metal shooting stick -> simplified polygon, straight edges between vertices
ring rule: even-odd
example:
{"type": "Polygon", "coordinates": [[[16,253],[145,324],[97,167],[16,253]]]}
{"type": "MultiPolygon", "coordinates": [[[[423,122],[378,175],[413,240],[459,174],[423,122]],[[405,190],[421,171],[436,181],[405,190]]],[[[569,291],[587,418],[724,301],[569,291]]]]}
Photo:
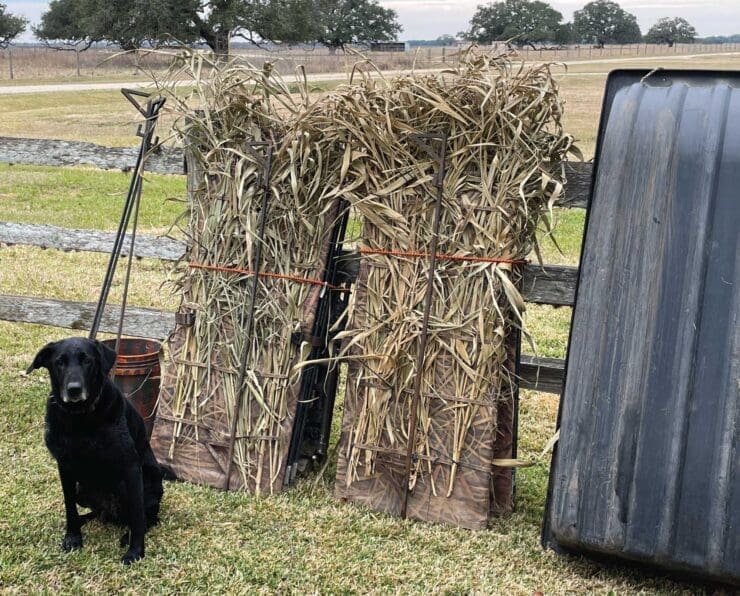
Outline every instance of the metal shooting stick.
{"type": "Polygon", "coordinates": [[[430,250],[430,257],[421,331],[416,367],[416,374],[414,379],[413,394],[409,418],[408,439],[404,476],[405,482],[404,496],[401,508],[401,517],[406,519],[410,490],[409,483],[412,463],[415,458],[415,447],[418,410],[420,398],[426,345],[428,336],[428,326],[433,294],[433,286],[436,267],[444,179],[446,174],[446,163],[447,133],[439,134],[413,135],[409,138],[437,163],[437,170],[433,182],[437,189],[430,250]],[[439,147],[435,149],[431,143],[435,141],[439,142],[439,147]]]}
{"type": "Polygon", "coordinates": [[[134,212],[134,221],[129,250],[129,261],[127,269],[116,343],[116,352],[120,340],[127,297],[131,268],[131,263],[133,258],[143,175],[143,170],[145,159],[153,144],[157,144],[159,139],[154,139],[154,132],[160,111],[166,100],[162,97],[147,101],[145,108],[134,97],[150,97],[150,94],[134,90],[122,89],[122,93],[145,118],[145,122],[138,127],[137,134],[142,139],[135,164],[131,181],[111,253],[89,334],[90,339],[96,338],[124,242],[132,211],[134,212]]]}
{"type": "Polygon", "coordinates": [[[243,400],[244,391],[243,387],[248,364],[256,304],[256,297],[261,267],[262,250],[270,195],[273,145],[271,142],[250,142],[245,144],[245,148],[251,159],[262,167],[262,174],[263,192],[254,261],[250,300],[247,319],[244,332],[244,342],[238,375],[236,397],[230,428],[227,458],[227,464],[223,489],[228,492],[230,486],[230,478],[233,467],[233,456],[236,438],[238,417],[243,400]],[[260,147],[266,148],[264,157],[256,149],[260,147]]]}

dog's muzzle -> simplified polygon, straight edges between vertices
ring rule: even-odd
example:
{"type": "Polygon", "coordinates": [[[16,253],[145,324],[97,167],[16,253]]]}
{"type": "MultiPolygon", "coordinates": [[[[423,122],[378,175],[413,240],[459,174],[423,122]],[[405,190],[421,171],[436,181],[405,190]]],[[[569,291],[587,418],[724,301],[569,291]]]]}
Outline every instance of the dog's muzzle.
{"type": "Polygon", "coordinates": [[[77,403],[85,401],[87,399],[87,395],[81,383],[73,381],[66,384],[62,393],[62,400],[66,403],[77,403]]]}

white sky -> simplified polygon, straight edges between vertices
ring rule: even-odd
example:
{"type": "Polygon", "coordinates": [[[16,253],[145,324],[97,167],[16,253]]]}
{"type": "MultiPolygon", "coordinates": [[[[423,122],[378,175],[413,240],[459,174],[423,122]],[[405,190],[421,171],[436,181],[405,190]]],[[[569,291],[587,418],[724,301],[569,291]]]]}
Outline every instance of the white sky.
{"type": "MultiPolygon", "coordinates": [[[[695,26],[700,36],[740,34],[740,0],[620,0],[620,6],[636,15],[643,33],[661,16],[684,17],[695,26]]],[[[478,0],[379,0],[382,5],[396,10],[404,29],[400,39],[433,39],[444,34],[454,34],[465,29],[478,4],[485,3],[478,0]]],[[[10,12],[24,15],[35,24],[48,5],[47,0],[3,0],[10,12]]],[[[563,14],[565,20],[571,20],[573,12],[583,6],[589,0],[553,0],[549,3],[563,14]]],[[[20,40],[29,42],[33,37],[28,31],[20,40]]]]}

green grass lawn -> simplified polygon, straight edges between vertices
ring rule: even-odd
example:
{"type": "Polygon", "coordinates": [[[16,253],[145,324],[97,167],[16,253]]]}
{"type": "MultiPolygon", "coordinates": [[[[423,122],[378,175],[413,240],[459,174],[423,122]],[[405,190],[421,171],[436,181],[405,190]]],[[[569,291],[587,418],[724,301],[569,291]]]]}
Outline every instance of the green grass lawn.
{"type": "MultiPolygon", "coordinates": [[[[65,168],[0,164],[0,220],[22,223],[42,223],[65,227],[87,229],[116,230],[130,182],[130,174],[116,171],[104,171],[88,168],[65,168]]],[[[165,233],[184,209],[185,181],[184,176],[174,176],[147,174],[140,215],[141,229],[149,233],[165,233]]]]}
{"type": "MultiPolygon", "coordinates": [[[[157,592],[206,591],[210,593],[285,592],[467,592],[513,594],[584,592],[672,592],[682,586],[627,570],[605,569],[579,559],[563,558],[541,550],[538,542],[547,472],[546,460],[519,473],[517,513],[495,522],[489,530],[476,532],[401,520],[335,501],[331,494],[331,470],[322,478],[308,478],[288,493],[275,497],[259,498],[181,483],[167,483],[160,525],[147,536],[147,558],[128,569],[119,564],[118,530],[95,522],[84,527],[85,549],[66,555],[58,548],[63,529],[63,507],[55,466],[42,443],[44,402],[48,389],[44,374],[20,375],[38,345],[64,335],[64,331],[0,322],[1,388],[4,408],[0,409],[0,455],[7,464],[0,469],[0,587],[22,593],[44,591],[157,592]]],[[[522,400],[521,456],[535,458],[551,432],[556,400],[542,394],[527,393],[522,400]]]]}
{"type": "MultiPolygon", "coordinates": [[[[81,229],[116,230],[128,188],[130,175],[120,172],[104,172],[92,169],[27,166],[11,166],[0,164],[0,220],[22,223],[39,223],[81,229]]],[[[63,298],[69,300],[96,301],[108,259],[105,254],[64,252],[21,246],[0,248],[0,293],[9,294],[63,298]]],[[[140,214],[140,232],[152,235],[166,235],[184,209],[185,177],[148,174],[140,214]]],[[[166,280],[169,264],[153,259],[134,260],[129,298],[130,305],[157,308],[175,308],[178,299],[162,283],[166,280]]],[[[119,266],[117,276],[111,289],[110,303],[120,303],[125,267],[119,266]]],[[[180,235],[176,228],[170,234],[180,235]]]]}
{"type": "MultiPolygon", "coordinates": [[[[50,591],[151,592],[207,591],[212,592],[469,592],[511,594],[586,592],[673,592],[692,588],[625,569],[606,569],[586,561],[542,551],[539,542],[550,456],[539,457],[553,432],[558,402],[557,395],[522,391],[519,456],[536,463],[518,473],[517,513],[494,522],[490,530],[478,532],[400,520],[332,499],[333,460],[323,476],[303,479],[295,489],[276,497],[260,498],[181,483],[167,483],[160,525],[147,536],[147,558],[128,569],[119,564],[118,529],[93,522],[84,528],[85,548],[79,552],[64,555],[59,547],[64,521],[62,498],[54,462],[43,445],[43,411],[48,388],[45,372],[22,375],[37,349],[47,342],[71,334],[68,330],[0,322],[0,457],[5,464],[0,467],[0,589],[21,593],[50,591]]],[[[83,228],[115,229],[129,178],[124,174],[82,169],[0,166],[0,219],[83,228]]],[[[25,247],[0,247],[0,292],[95,301],[106,260],[104,255],[66,253],[25,247]]],[[[182,209],[182,204],[168,199],[184,196],[183,178],[149,175],[144,191],[141,231],[152,234],[164,232],[182,209]]],[[[569,308],[529,307],[528,322],[542,355],[563,357],[570,315],[569,308]]],[[[170,309],[178,300],[161,287],[167,269],[159,262],[141,260],[134,271],[131,304],[170,309]]],[[[557,210],[559,252],[549,239],[541,238],[546,261],[576,264],[583,222],[583,212],[557,210]]],[[[340,397],[335,417],[335,428],[342,416],[340,397]]]]}

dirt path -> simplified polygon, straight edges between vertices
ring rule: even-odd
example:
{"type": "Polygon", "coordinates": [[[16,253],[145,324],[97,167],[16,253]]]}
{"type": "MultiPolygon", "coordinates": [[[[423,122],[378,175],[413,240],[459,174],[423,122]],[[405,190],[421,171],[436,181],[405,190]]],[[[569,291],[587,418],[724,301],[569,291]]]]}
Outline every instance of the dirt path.
{"type": "MultiPolygon", "coordinates": [[[[145,89],[154,87],[152,83],[145,81],[120,81],[108,83],[61,83],[55,84],[33,85],[0,86],[0,95],[28,94],[37,93],[62,92],[74,92],[98,90],[116,90],[124,87],[145,89]]],[[[312,82],[343,81],[349,76],[345,73],[324,73],[320,74],[307,75],[307,79],[312,82]]],[[[384,71],[384,76],[393,76],[407,71],[394,70],[392,71],[384,71]]],[[[428,72],[436,72],[441,69],[420,69],[415,72],[423,73],[428,72]]],[[[284,80],[289,83],[294,81],[293,77],[286,76],[284,80]]]]}

